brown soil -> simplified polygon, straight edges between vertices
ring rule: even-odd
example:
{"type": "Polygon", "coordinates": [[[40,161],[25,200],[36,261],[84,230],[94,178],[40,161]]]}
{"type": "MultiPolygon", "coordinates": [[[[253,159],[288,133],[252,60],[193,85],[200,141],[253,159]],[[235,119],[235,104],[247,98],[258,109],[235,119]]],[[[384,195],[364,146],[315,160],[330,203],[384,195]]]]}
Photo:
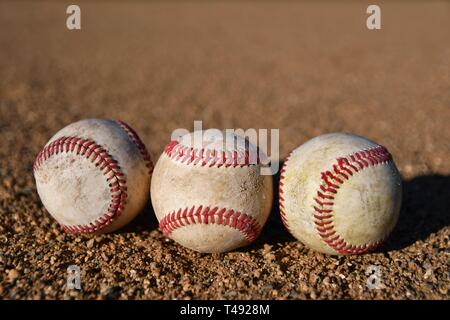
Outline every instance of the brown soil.
{"type": "Polygon", "coordinates": [[[65,26],[67,2],[31,2],[1,1],[0,11],[0,297],[7,299],[89,298],[162,299],[218,298],[235,299],[327,299],[342,298],[365,299],[449,299],[450,169],[450,26],[448,2],[382,2],[382,31],[368,31],[365,26],[366,6],[350,0],[339,5],[329,2],[296,4],[292,2],[272,3],[232,2],[228,4],[200,2],[149,3],[82,2],[82,31],[68,31],[65,26]],[[281,225],[276,205],[261,237],[252,246],[224,254],[198,254],[165,239],[159,230],[151,206],[123,230],[109,235],[76,237],[64,234],[42,205],[36,192],[31,166],[36,153],[57,130],[74,121],[88,117],[119,118],[131,124],[141,136],[155,161],[175,128],[192,128],[194,120],[203,120],[205,127],[232,128],[280,128],[282,158],[292,149],[320,133],[343,131],[359,134],[385,145],[392,153],[404,179],[404,199],[400,221],[386,244],[377,253],[348,257],[332,257],[313,252],[287,234],[281,225]],[[73,264],[81,266],[83,291],[66,289],[66,268],[73,264]],[[383,289],[368,289],[366,270],[371,265],[380,266],[383,289]]]}

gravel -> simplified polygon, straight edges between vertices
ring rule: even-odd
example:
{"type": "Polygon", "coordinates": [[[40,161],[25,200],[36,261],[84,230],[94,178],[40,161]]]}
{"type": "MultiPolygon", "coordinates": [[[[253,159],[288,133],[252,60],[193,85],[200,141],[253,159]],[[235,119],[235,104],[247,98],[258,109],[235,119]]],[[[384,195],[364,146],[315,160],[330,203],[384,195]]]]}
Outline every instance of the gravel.
{"type": "Polygon", "coordinates": [[[341,5],[331,4],[261,3],[135,3],[125,5],[81,2],[82,13],[87,16],[81,31],[67,31],[64,24],[65,5],[57,2],[30,3],[3,1],[0,5],[0,130],[0,292],[1,299],[449,299],[450,171],[450,107],[450,21],[446,15],[449,3],[441,2],[383,4],[383,30],[368,32],[364,25],[366,7],[352,2],[341,5]],[[386,146],[393,155],[404,180],[404,196],[400,220],[392,235],[379,251],[362,256],[338,257],[316,253],[291,237],[283,228],[276,205],[260,238],[251,246],[223,254],[200,254],[181,247],[161,234],[150,203],[134,221],[120,231],[106,235],[74,237],[63,232],[42,205],[37,194],[31,168],[34,156],[55,132],[71,122],[88,117],[120,118],[133,126],[147,145],[155,161],[175,128],[192,129],[193,120],[203,120],[205,127],[236,128],[280,128],[280,158],[306,140],[325,132],[347,131],[365,136],[386,146]],[[80,266],[81,290],[69,289],[67,267],[80,266]],[[379,275],[367,274],[367,269],[379,271],[379,275]],[[369,289],[369,281],[378,285],[378,289],[369,289]]]}

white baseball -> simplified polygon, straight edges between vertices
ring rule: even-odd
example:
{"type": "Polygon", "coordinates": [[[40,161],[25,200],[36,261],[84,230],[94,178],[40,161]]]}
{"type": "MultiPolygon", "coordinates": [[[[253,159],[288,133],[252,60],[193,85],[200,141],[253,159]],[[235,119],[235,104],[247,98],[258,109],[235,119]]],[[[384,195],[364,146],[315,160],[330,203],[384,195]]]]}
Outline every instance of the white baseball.
{"type": "Polygon", "coordinates": [[[286,161],[280,175],[279,202],[281,217],[288,230],[298,239],[308,246],[320,252],[340,255],[365,253],[373,250],[385,240],[394,227],[398,219],[402,196],[401,177],[387,149],[369,140],[352,134],[336,133],[322,135],[310,140],[293,151],[286,161]]]}
{"type": "Polygon", "coordinates": [[[260,174],[261,162],[251,161],[252,155],[257,155],[257,148],[250,144],[245,147],[231,146],[227,143],[235,139],[241,143],[246,142],[243,137],[231,134],[209,138],[203,135],[203,131],[196,131],[168,144],[155,166],[151,184],[151,195],[152,203],[163,233],[177,242],[191,249],[201,252],[225,252],[248,244],[256,239],[267,219],[271,209],[273,192],[272,177],[260,174]],[[200,134],[200,138],[193,137],[200,134]]]}
{"type": "Polygon", "coordinates": [[[57,220],[64,230],[70,233],[100,233],[111,232],[120,228],[132,220],[141,210],[148,200],[148,193],[150,186],[150,177],[153,166],[145,146],[131,127],[121,121],[93,119],[89,119],[76,122],[67,126],[56,133],[39,153],[36,158],[33,168],[38,193],[44,205],[51,215],[57,220]]]}

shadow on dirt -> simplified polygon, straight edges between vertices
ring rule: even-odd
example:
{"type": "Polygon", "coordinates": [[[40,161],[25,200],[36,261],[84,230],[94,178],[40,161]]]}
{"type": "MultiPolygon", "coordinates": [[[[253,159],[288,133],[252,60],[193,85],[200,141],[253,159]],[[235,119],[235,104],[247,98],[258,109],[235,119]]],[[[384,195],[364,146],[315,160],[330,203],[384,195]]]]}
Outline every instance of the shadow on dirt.
{"type": "Polygon", "coordinates": [[[395,250],[399,250],[409,246],[419,240],[425,240],[429,235],[438,231],[450,225],[450,176],[438,175],[426,175],[422,176],[418,176],[410,180],[403,181],[403,200],[399,220],[396,227],[386,242],[379,251],[385,252],[395,250]]]}
{"type": "Polygon", "coordinates": [[[280,162],[279,166],[280,170],[278,170],[277,174],[273,176],[273,201],[272,210],[259,238],[250,246],[239,249],[239,251],[246,251],[262,247],[264,244],[275,245],[282,245],[288,242],[297,241],[287,230],[283,224],[281,220],[279,209],[279,179],[280,171],[284,163],[285,162],[280,162]]]}
{"type": "Polygon", "coordinates": [[[117,231],[117,233],[128,233],[132,232],[139,233],[146,231],[157,229],[159,225],[150,200],[149,200],[145,207],[139,215],[131,222],[123,228],[117,231]]]}
{"type": "MultiPolygon", "coordinates": [[[[410,180],[403,181],[403,193],[402,208],[400,214],[399,220],[391,235],[386,242],[377,252],[386,252],[394,250],[400,250],[411,245],[418,240],[424,240],[431,234],[437,232],[443,228],[450,226],[450,176],[438,175],[427,175],[416,177],[410,180]]],[[[250,250],[261,247],[265,244],[273,245],[277,244],[281,245],[296,240],[285,228],[281,221],[278,205],[278,189],[279,173],[274,178],[274,199],[272,211],[267,223],[261,235],[254,244],[249,247],[240,249],[244,251],[250,250]]]]}
{"type": "MultiPolygon", "coordinates": [[[[377,252],[388,252],[394,250],[400,250],[411,245],[418,240],[424,240],[431,234],[437,232],[443,228],[450,226],[450,176],[438,175],[426,175],[416,177],[410,180],[403,181],[403,196],[402,207],[398,223],[391,235],[386,242],[377,252]]],[[[282,245],[288,242],[297,241],[285,228],[281,221],[278,204],[278,193],[279,171],[273,178],[274,196],[272,210],[267,222],[263,229],[260,237],[250,246],[238,249],[238,251],[244,252],[256,249],[261,247],[265,244],[274,245],[282,245]]],[[[153,230],[158,228],[158,222],[155,215],[150,200],[143,211],[129,224],[117,232],[122,233],[135,232],[139,233],[145,230],[153,230]]],[[[281,168],[284,163],[280,163],[281,168]]]]}

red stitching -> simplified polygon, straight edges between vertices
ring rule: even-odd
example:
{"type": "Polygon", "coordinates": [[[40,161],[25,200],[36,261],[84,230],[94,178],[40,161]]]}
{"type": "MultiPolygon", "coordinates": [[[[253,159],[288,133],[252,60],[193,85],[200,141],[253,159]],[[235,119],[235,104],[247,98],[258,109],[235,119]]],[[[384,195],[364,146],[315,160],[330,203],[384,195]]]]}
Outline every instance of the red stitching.
{"type": "Polygon", "coordinates": [[[152,174],[154,166],[150,156],[145,145],[137,134],[134,129],[131,128],[128,124],[123,121],[119,120],[115,121],[128,135],[133,142],[137,147],[142,157],[146,163],[146,167],[148,168],[150,176],[152,174]]]}
{"type": "Polygon", "coordinates": [[[107,213],[101,213],[101,216],[92,222],[86,225],[66,225],[60,224],[63,229],[68,232],[73,234],[94,232],[103,228],[108,225],[116,218],[120,216],[124,209],[127,202],[127,189],[125,176],[117,162],[102,146],[95,143],[95,141],[74,136],[70,137],[62,137],[57,139],[46,146],[38,153],[33,165],[33,170],[37,171],[44,162],[52,156],[61,153],[74,153],[90,160],[101,170],[109,185],[111,196],[111,201],[108,208],[107,213]]]}
{"type": "Polygon", "coordinates": [[[261,231],[259,224],[254,218],[248,215],[232,209],[222,208],[217,207],[211,208],[207,206],[193,206],[190,208],[188,207],[175,210],[169,213],[162,218],[159,225],[160,229],[166,236],[170,236],[173,231],[186,225],[201,224],[213,224],[227,226],[243,233],[248,241],[251,242],[255,240],[261,231]]]}
{"type": "Polygon", "coordinates": [[[280,169],[279,186],[279,190],[278,188],[279,196],[279,209],[281,220],[286,229],[292,234],[292,233],[288,225],[286,215],[284,204],[284,192],[283,190],[285,175],[287,164],[292,154],[292,152],[291,152],[286,159],[281,170],[280,169]]]}
{"type": "Polygon", "coordinates": [[[392,161],[392,157],[386,148],[382,146],[379,146],[374,148],[357,152],[345,158],[340,158],[336,159],[337,163],[332,166],[334,173],[330,171],[321,172],[321,183],[317,191],[317,195],[314,199],[318,206],[313,206],[314,210],[314,222],[316,225],[316,229],[325,243],[336,251],[341,254],[359,254],[371,251],[377,248],[387,237],[374,243],[361,245],[357,246],[348,244],[344,239],[337,235],[333,225],[333,207],[334,203],[328,200],[334,200],[334,196],[341,185],[347,180],[355,173],[367,167],[392,161]]]}
{"type": "Polygon", "coordinates": [[[250,151],[246,148],[246,151],[226,151],[211,149],[202,149],[185,146],[177,141],[172,141],[166,145],[164,152],[168,157],[174,160],[185,164],[189,164],[213,167],[219,168],[223,166],[227,168],[230,167],[243,167],[260,164],[259,150],[257,152],[256,163],[251,163],[250,151]]]}

